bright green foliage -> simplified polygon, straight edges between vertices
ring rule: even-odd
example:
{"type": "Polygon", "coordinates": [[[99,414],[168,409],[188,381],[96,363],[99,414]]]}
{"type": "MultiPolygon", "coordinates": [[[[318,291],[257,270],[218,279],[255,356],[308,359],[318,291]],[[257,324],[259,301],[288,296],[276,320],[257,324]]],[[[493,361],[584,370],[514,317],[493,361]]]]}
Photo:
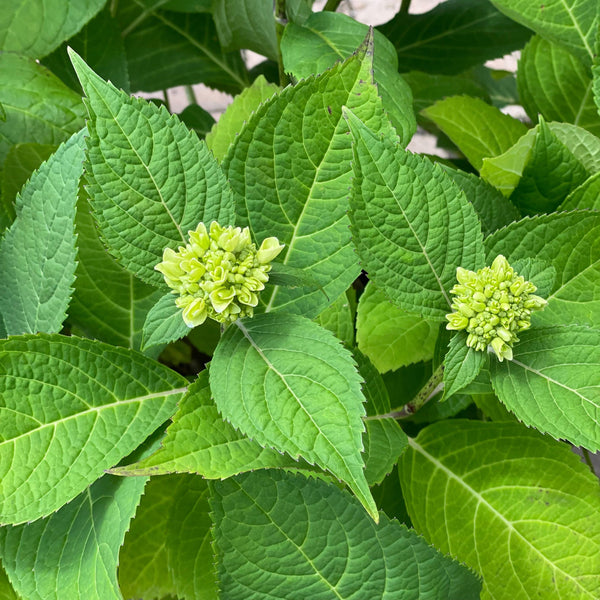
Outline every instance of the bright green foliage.
{"type": "Polygon", "coordinates": [[[0,561],[0,600],[19,600],[16,594],[9,581],[4,569],[2,568],[2,564],[0,561]]]}
{"type": "MultiPolygon", "coordinates": [[[[119,581],[125,598],[161,599],[170,594],[183,598],[214,598],[216,593],[216,575],[214,571],[210,529],[211,521],[209,514],[207,483],[199,476],[166,476],[151,479],[147,485],[135,518],[125,538],[125,542],[119,556],[119,581]]],[[[134,477],[127,480],[136,480],[141,478],[134,477]]]]}
{"type": "Polygon", "coordinates": [[[351,199],[351,217],[354,240],[364,268],[377,286],[395,303],[406,311],[437,319],[443,318],[450,303],[448,292],[455,280],[456,267],[476,268],[482,265],[483,255],[482,238],[478,220],[474,210],[460,190],[441,169],[425,158],[411,154],[387,139],[377,137],[352,112],[346,111],[354,141],[354,175],[351,199]]]}
{"type": "Polygon", "coordinates": [[[278,49],[275,21],[273,17],[274,6],[271,0],[220,0],[213,0],[212,11],[218,36],[221,45],[224,50],[249,49],[277,61],[278,49]]]}
{"type": "Polygon", "coordinates": [[[520,99],[530,118],[535,122],[540,112],[546,120],[564,121],[580,126],[597,135],[600,133],[600,117],[592,95],[592,81],[588,68],[572,54],[559,45],[550,42],[539,36],[534,36],[524,49],[519,64],[517,79],[520,99]]]}
{"type": "Polygon", "coordinates": [[[349,347],[353,347],[355,334],[354,329],[354,324],[356,313],[356,294],[351,287],[347,292],[341,295],[328,307],[324,311],[320,313],[316,320],[321,326],[330,331],[339,339],[349,347]]]}
{"type": "Polygon", "coordinates": [[[600,139],[581,127],[568,123],[561,123],[554,122],[546,124],[551,131],[559,140],[581,163],[589,173],[597,173],[600,169],[600,139]]]}
{"type": "Polygon", "coordinates": [[[589,66],[594,55],[595,38],[599,24],[599,7],[597,3],[586,0],[547,0],[541,7],[538,3],[527,0],[490,0],[494,5],[510,18],[524,25],[549,40],[560,44],[582,60],[589,66]]]}
{"type": "Polygon", "coordinates": [[[504,55],[522,47],[532,33],[501,14],[488,2],[480,0],[447,0],[426,13],[420,14],[407,14],[400,12],[390,22],[378,27],[393,43],[398,53],[400,71],[420,70],[434,73],[457,74],[473,66],[504,55]]]}
{"type": "Polygon", "coordinates": [[[486,353],[478,351],[468,345],[466,332],[459,332],[451,338],[448,350],[444,360],[444,371],[443,375],[444,389],[444,398],[446,399],[452,396],[461,390],[475,379],[486,362],[486,353]]]}
{"type": "Polygon", "coordinates": [[[526,126],[518,120],[503,113],[497,108],[485,103],[482,99],[465,96],[455,96],[440,101],[424,110],[422,114],[437,125],[452,141],[476,169],[481,170],[484,158],[497,156],[505,152],[527,132],[526,126]]]}
{"type": "Polygon", "coordinates": [[[360,271],[348,231],[347,198],[351,177],[351,141],[341,108],[348,105],[375,130],[390,130],[389,122],[378,106],[377,88],[372,84],[372,45],[318,77],[312,77],[286,89],[258,109],[239,134],[222,164],[237,197],[238,225],[248,225],[258,240],[274,235],[286,246],[280,257],[284,264],[304,270],[313,277],[321,288],[311,292],[298,288],[275,286],[260,296],[267,310],[282,309],[314,317],[348,288],[360,271]]]}
{"type": "Polygon", "coordinates": [[[6,52],[0,54],[0,102],[3,106],[6,114],[6,119],[0,122],[0,165],[4,160],[11,145],[21,143],[60,144],[84,126],[84,111],[80,96],[68,88],[55,76],[32,59],[6,52]]]}
{"type": "Polygon", "coordinates": [[[29,180],[16,200],[16,219],[0,242],[0,318],[8,335],[43,332],[55,333],[61,330],[71,295],[75,269],[76,241],[74,226],[78,186],[83,167],[84,132],[81,132],[59,148],[56,152],[29,180]]]}
{"type": "Polygon", "coordinates": [[[586,211],[576,211],[569,213],[546,215],[520,221],[490,236],[485,242],[487,253],[490,258],[500,253],[504,254],[511,263],[517,259],[533,257],[546,262],[556,269],[556,278],[551,292],[546,298],[548,305],[534,317],[534,323],[542,323],[550,325],[575,323],[596,326],[600,318],[600,281],[599,277],[600,263],[600,214],[586,211]]]}
{"type": "Polygon", "coordinates": [[[600,210],[600,173],[597,173],[589,178],[583,183],[569,194],[563,203],[559,207],[559,211],[563,210],[567,211],[575,209],[588,209],[600,210]]]}
{"type": "MultiPolygon", "coordinates": [[[[302,26],[291,24],[286,28],[281,44],[281,50],[285,69],[297,78],[307,77],[314,73],[321,73],[332,66],[338,61],[350,57],[368,34],[368,27],[341,13],[321,12],[312,14],[302,26]]],[[[410,89],[398,72],[398,59],[393,45],[379,32],[374,31],[373,76],[382,101],[382,105],[399,136],[403,145],[406,146],[415,132],[416,124],[412,106],[412,97],[410,89]]]]}
{"type": "Polygon", "coordinates": [[[103,473],[131,451],[174,412],[177,401],[185,390],[186,379],[140,354],[88,340],[53,335],[15,337],[0,343],[0,481],[0,523],[21,523],[49,514],[76,496],[103,473]]]}
{"type": "Polygon", "coordinates": [[[374,519],[378,515],[363,473],[362,444],[364,397],[360,389],[360,379],[351,355],[331,333],[302,317],[280,313],[274,313],[236,322],[224,334],[215,352],[210,369],[211,389],[219,412],[235,427],[264,446],[271,446],[296,458],[300,456],[328,471],[349,485],[374,519]],[[302,363],[297,362],[298,352],[304,353],[302,363]]]}
{"type": "Polygon", "coordinates": [[[175,341],[185,336],[190,330],[181,316],[181,309],[176,305],[174,296],[170,293],[159,298],[148,312],[143,327],[141,346],[143,350],[175,341]]]}
{"type": "Polygon", "coordinates": [[[597,391],[600,386],[600,330],[572,325],[568,327],[535,328],[523,334],[520,343],[515,347],[514,358],[501,366],[491,361],[492,384],[500,400],[524,423],[535,427],[540,431],[550,433],[554,438],[566,439],[574,444],[583,446],[593,451],[600,449],[600,421],[599,415],[600,401],[597,391]]]}
{"type": "Polygon", "coordinates": [[[265,101],[273,96],[280,89],[277,85],[267,82],[264,76],[260,75],[231,102],[206,137],[206,144],[217,160],[221,161],[225,157],[230,146],[234,141],[237,134],[243,127],[244,122],[248,120],[253,112],[265,101]]]}
{"type": "Polygon", "coordinates": [[[9,51],[25,55],[34,58],[40,58],[48,54],[64,41],[79,31],[105,4],[106,0],[79,0],[75,2],[65,2],[61,0],[4,0],[0,17],[0,51],[9,51]]]}
{"type": "Polygon", "coordinates": [[[304,600],[358,599],[471,600],[479,597],[479,583],[468,570],[444,557],[426,544],[423,539],[382,513],[380,525],[375,525],[364,513],[356,501],[333,485],[279,472],[257,472],[214,483],[211,504],[216,525],[214,531],[219,561],[219,579],[222,592],[229,600],[242,600],[251,597],[304,600]]]}
{"type": "Polygon", "coordinates": [[[359,350],[368,357],[379,372],[383,373],[390,370],[394,370],[412,363],[431,359],[437,337],[438,323],[405,312],[390,301],[382,291],[369,282],[359,301],[357,313],[357,342],[359,350]]]}
{"type": "Polygon", "coordinates": [[[234,219],[231,194],[224,177],[205,145],[174,116],[165,110],[143,100],[130,98],[96,75],[75,53],[71,52],[72,60],[87,96],[87,105],[90,115],[86,177],[89,184],[87,189],[104,240],[122,265],[147,282],[158,285],[162,278],[153,268],[161,260],[164,247],[174,247],[187,241],[187,231],[195,228],[201,220],[208,223],[215,219],[226,225],[234,219]]]}
{"type": "Polygon", "coordinates": [[[357,364],[359,373],[363,380],[362,390],[366,400],[365,407],[368,416],[373,416],[384,415],[391,412],[391,407],[389,394],[385,383],[381,375],[368,358],[355,348],[353,352],[353,356],[357,364]]]}
{"type": "Polygon", "coordinates": [[[594,600],[600,593],[600,521],[596,518],[600,507],[600,494],[597,480],[567,447],[517,423],[485,423],[460,420],[432,425],[423,430],[400,459],[400,479],[409,514],[417,530],[440,549],[462,561],[482,575],[484,584],[482,598],[501,600],[526,600],[536,597],[568,598],[574,600],[594,600]]]}
{"type": "Polygon", "coordinates": [[[66,598],[84,598],[88,600],[122,600],[117,581],[117,570],[119,550],[126,532],[135,513],[146,480],[142,478],[130,478],[126,479],[105,475],[58,511],[49,516],[27,524],[0,528],[0,555],[16,591],[24,598],[31,600],[62,600],[66,598]]]}
{"type": "Polygon", "coordinates": [[[380,484],[383,480],[392,470],[397,462],[399,457],[406,449],[408,445],[408,438],[395,419],[391,418],[366,420],[366,426],[367,432],[365,448],[365,476],[370,486],[380,484]]]}

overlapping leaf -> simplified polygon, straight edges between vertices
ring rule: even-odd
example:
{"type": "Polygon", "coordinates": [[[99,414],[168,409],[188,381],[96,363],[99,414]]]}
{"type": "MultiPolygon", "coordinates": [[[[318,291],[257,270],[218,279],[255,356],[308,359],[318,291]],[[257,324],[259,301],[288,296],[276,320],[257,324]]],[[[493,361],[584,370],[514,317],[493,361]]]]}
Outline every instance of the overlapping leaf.
{"type": "Polygon", "coordinates": [[[450,306],[449,291],[456,281],[456,266],[475,270],[483,265],[483,250],[480,226],[474,210],[460,190],[443,171],[426,158],[410,154],[393,141],[375,136],[355,114],[347,111],[348,118],[354,142],[354,176],[351,197],[351,218],[354,241],[364,268],[377,286],[396,304],[407,311],[436,319],[443,319],[450,306]]]}
{"type": "Polygon", "coordinates": [[[365,422],[367,431],[365,449],[365,476],[371,486],[381,483],[385,477],[392,471],[397,462],[399,457],[406,449],[408,445],[408,438],[398,423],[394,418],[383,418],[379,419],[370,419],[365,422]]]}
{"type": "Polygon", "coordinates": [[[174,412],[177,401],[185,391],[186,379],[138,353],[78,338],[55,335],[14,337],[0,343],[0,506],[0,523],[23,523],[51,513],[80,493],[106,470],[129,453],[174,412]]]}
{"type": "Polygon", "coordinates": [[[458,332],[452,338],[450,342],[448,351],[444,360],[444,371],[443,375],[444,387],[444,397],[448,398],[462,389],[476,378],[486,361],[486,353],[481,351],[477,351],[466,345],[467,337],[466,332],[458,332]]]}
{"type": "Polygon", "coordinates": [[[350,287],[349,290],[341,295],[328,307],[324,311],[320,313],[316,320],[321,326],[330,331],[339,339],[349,347],[353,347],[355,334],[354,325],[356,310],[356,291],[350,287]]]}
{"type": "Polygon", "coordinates": [[[416,529],[439,548],[464,562],[483,576],[484,584],[482,598],[501,600],[527,600],[534,597],[549,597],[592,600],[600,594],[600,523],[596,517],[600,508],[600,494],[597,480],[567,445],[556,442],[516,423],[488,423],[460,420],[432,425],[423,430],[400,459],[399,472],[408,511],[416,529]]]}
{"type": "Polygon", "coordinates": [[[121,264],[144,280],[155,285],[163,284],[162,277],[153,267],[161,261],[164,247],[176,248],[187,241],[187,231],[195,228],[200,221],[209,222],[216,220],[225,226],[233,221],[233,208],[230,189],[218,165],[204,144],[175,117],[165,110],[143,100],[131,98],[97,76],[72,50],[72,60],[86,94],[90,117],[86,174],[89,184],[87,189],[104,239],[121,264]]]}
{"type": "Polygon", "coordinates": [[[398,598],[428,600],[467,600],[479,597],[479,583],[469,571],[438,553],[410,530],[382,514],[380,523],[376,526],[364,513],[356,501],[333,485],[279,472],[260,471],[212,484],[214,493],[211,503],[215,524],[215,537],[219,558],[219,578],[222,592],[229,600],[242,600],[251,596],[308,600],[375,598],[389,600],[398,598]]]}
{"type": "Polygon", "coordinates": [[[190,330],[182,318],[182,310],[175,305],[175,296],[169,293],[159,298],[157,301],[147,313],[143,328],[142,349],[146,349],[155,346],[172,342],[185,336],[190,330]]]}

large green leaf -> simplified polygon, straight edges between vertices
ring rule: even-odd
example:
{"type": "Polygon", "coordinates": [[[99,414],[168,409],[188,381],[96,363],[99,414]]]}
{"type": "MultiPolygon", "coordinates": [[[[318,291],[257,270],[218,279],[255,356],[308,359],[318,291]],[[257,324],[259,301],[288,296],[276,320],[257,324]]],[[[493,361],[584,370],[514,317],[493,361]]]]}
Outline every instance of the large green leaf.
{"type": "Polygon", "coordinates": [[[444,398],[448,398],[460,391],[474,380],[478,375],[486,361],[486,353],[467,346],[467,336],[465,332],[459,331],[453,336],[449,344],[449,348],[444,360],[444,370],[443,374],[444,392],[444,398]]]}
{"type": "Polygon", "coordinates": [[[14,337],[0,343],[0,523],[22,523],[49,514],[76,496],[103,473],[135,448],[175,411],[176,403],[185,391],[186,379],[138,353],[78,338],[55,335],[14,337]]]}
{"type": "Polygon", "coordinates": [[[148,482],[135,518],[127,534],[119,556],[119,582],[125,598],[161,599],[170,595],[185,598],[214,598],[216,593],[216,578],[213,566],[213,557],[207,483],[199,476],[167,476],[154,478],[148,482]]]}
{"type": "Polygon", "coordinates": [[[143,327],[142,349],[144,350],[158,345],[167,344],[177,340],[185,336],[190,330],[183,319],[181,309],[176,306],[174,294],[168,293],[158,298],[152,307],[148,312],[143,327]]]}
{"type": "Polygon", "coordinates": [[[120,478],[106,474],[86,490],[51,516],[18,526],[6,526],[0,529],[0,554],[17,592],[29,600],[61,600],[67,598],[83,598],[91,600],[123,600],[117,581],[117,570],[119,550],[144,488],[146,478],[120,478]]]}
{"type": "Polygon", "coordinates": [[[320,286],[308,292],[304,289],[273,286],[261,293],[261,300],[268,310],[284,308],[313,318],[346,290],[360,272],[348,229],[347,198],[351,177],[351,141],[341,109],[343,105],[349,106],[365,119],[374,130],[391,129],[384,113],[380,110],[376,87],[372,83],[372,44],[367,49],[319,76],[309,78],[292,87],[288,87],[271,100],[261,105],[238,136],[222,164],[237,197],[238,223],[250,226],[257,240],[275,235],[286,245],[280,256],[284,264],[306,271],[320,286]]]}
{"type": "Polygon", "coordinates": [[[354,241],[363,266],[375,284],[396,304],[407,311],[436,319],[443,319],[450,306],[449,290],[455,283],[457,266],[475,270],[483,265],[483,249],[480,225],[474,210],[460,190],[442,170],[424,157],[407,152],[392,140],[376,136],[350,111],[346,111],[354,141],[354,176],[351,197],[351,218],[354,241]]]}
{"type": "Polygon", "coordinates": [[[520,49],[532,33],[501,14],[486,0],[449,0],[436,6],[431,11],[421,14],[407,14],[401,11],[390,22],[378,27],[393,43],[398,53],[401,72],[413,70],[419,70],[433,73],[456,74],[490,59],[501,57],[510,52],[520,49]]]}
{"type": "Polygon", "coordinates": [[[399,457],[406,449],[408,445],[408,437],[394,418],[366,419],[366,427],[367,431],[365,447],[365,475],[370,486],[380,484],[383,480],[393,469],[397,462],[399,457]]]}
{"type": "Polygon", "coordinates": [[[340,295],[332,304],[319,314],[316,320],[321,326],[330,331],[348,347],[350,348],[354,347],[356,307],[356,292],[353,288],[349,288],[346,292],[340,295]]]}
{"type": "Polygon", "coordinates": [[[561,142],[581,163],[589,173],[596,173],[600,171],[600,139],[588,131],[578,126],[568,123],[553,122],[546,124],[551,131],[561,142]]]}
{"type": "Polygon", "coordinates": [[[600,394],[600,330],[579,326],[534,328],[520,335],[520,342],[514,346],[514,359],[501,363],[491,359],[491,371],[493,387],[500,400],[523,422],[557,438],[565,439],[594,451],[600,450],[600,394]]]}
{"type": "Polygon", "coordinates": [[[600,117],[592,96],[592,79],[588,68],[569,52],[560,46],[550,42],[539,36],[534,36],[524,49],[519,62],[517,77],[520,100],[530,118],[536,123],[539,112],[546,120],[564,121],[578,125],[597,135],[600,133],[600,117]]]}
{"type": "Polygon", "coordinates": [[[79,31],[105,4],[107,0],[79,0],[75,2],[65,2],[61,0],[4,0],[0,17],[0,51],[9,51],[29,56],[33,58],[41,58],[56,48],[64,41],[79,31]]]}
{"type": "Polygon", "coordinates": [[[67,87],[55,76],[32,59],[6,52],[0,52],[0,101],[6,113],[6,119],[0,122],[0,165],[2,164],[10,147],[17,143],[59,144],[83,127],[85,111],[80,96],[67,87]]]}
{"type": "Polygon", "coordinates": [[[600,210],[600,171],[585,181],[568,195],[564,202],[560,205],[559,210],[569,211],[576,209],[587,209],[600,210]]]}
{"type": "Polygon", "coordinates": [[[0,318],[8,335],[39,332],[56,333],[61,329],[72,292],[76,262],[76,239],[74,224],[79,180],[83,170],[84,148],[84,130],[60,147],[53,156],[34,173],[17,197],[16,206],[17,218],[0,242],[0,318]]]}
{"type": "Polygon", "coordinates": [[[510,18],[524,25],[549,40],[560,44],[582,60],[589,66],[595,54],[594,50],[595,38],[598,28],[600,7],[597,2],[588,0],[547,0],[542,4],[525,0],[490,0],[496,7],[510,18]]]}
{"type": "Polygon", "coordinates": [[[155,285],[163,283],[162,275],[153,269],[161,261],[164,247],[174,248],[187,241],[187,231],[195,228],[200,221],[209,222],[216,219],[223,225],[231,224],[233,217],[233,203],[230,189],[217,163],[204,144],[173,115],[169,115],[166,109],[140,99],[131,98],[98,76],[71,50],[72,60],[88,99],[87,104],[91,119],[87,124],[91,135],[87,138],[88,158],[86,168],[87,188],[103,239],[121,264],[144,280],[155,285]]]}
{"type": "Polygon", "coordinates": [[[600,522],[597,517],[600,507],[600,494],[597,480],[569,448],[517,423],[487,423],[472,421],[452,421],[432,425],[423,430],[400,459],[400,477],[408,511],[416,529],[441,550],[464,562],[483,576],[484,586],[482,597],[487,600],[528,600],[532,598],[562,598],[572,600],[594,600],[600,593],[600,522]]]}
{"type": "Polygon", "coordinates": [[[161,3],[154,0],[132,0],[118,3],[117,17],[124,41],[132,90],[154,91],[181,85],[203,83],[210,87],[234,94],[238,93],[249,83],[247,71],[239,52],[223,52],[217,37],[214,22],[210,14],[179,13],[156,10],[161,3]]]}
{"type": "MultiPolygon", "coordinates": [[[[281,51],[285,69],[297,78],[307,77],[313,73],[321,73],[332,66],[338,61],[348,58],[362,42],[369,31],[368,27],[341,13],[327,12],[319,12],[311,15],[303,25],[289,24],[286,28],[281,41],[281,51]]],[[[380,32],[374,31],[374,51],[373,74],[383,105],[403,144],[408,144],[416,129],[415,117],[412,106],[412,95],[410,89],[398,72],[398,61],[394,47],[380,32]]]]}
{"type": "Polygon", "coordinates": [[[357,343],[360,351],[368,357],[379,372],[383,373],[413,363],[432,358],[438,331],[438,323],[405,312],[393,304],[385,294],[370,282],[359,299],[357,314],[357,343]]]}
{"type": "Polygon", "coordinates": [[[550,325],[576,323],[596,326],[600,318],[600,214],[588,211],[575,211],[568,213],[546,215],[520,221],[509,226],[486,239],[487,258],[490,262],[499,254],[503,254],[510,262],[527,257],[535,257],[552,265],[556,270],[556,278],[551,293],[547,297],[548,305],[533,317],[535,323],[550,325]]]}
{"type": "Polygon", "coordinates": [[[356,501],[334,485],[280,472],[261,471],[214,483],[211,504],[215,526],[215,538],[219,559],[219,577],[222,593],[230,600],[241,600],[249,597],[298,600],[361,599],[467,600],[479,597],[479,582],[468,570],[438,553],[412,531],[382,513],[380,525],[376,525],[364,513],[356,501]]]}
{"type": "Polygon", "coordinates": [[[364,400],[360,387],[361,380],[351,355],[331,333],[303,317],[278,312],[240,321],[226,331],[215,351],[210,369],[210,387],[219,411],[232,425],[263,446],[270,446],[295,458],[300,457],[323,468],[349,485],[374,519],[378,515],[365,478],[362,451],[364,400]],[[301,352],[303,361],[297,360],[301,352]]]}
{"type": "Polygon", "coordinates": [[[422,111],[425,116],[436,124],[452,141],[476,169],[481,169],[484,158],[497,156],[508,150],[514,144],[527,132],[527,127],[516,119],[503,113],[496,107],[486,104],[482,99],[465,96],[455,96],[440,101],[422,111]]]}

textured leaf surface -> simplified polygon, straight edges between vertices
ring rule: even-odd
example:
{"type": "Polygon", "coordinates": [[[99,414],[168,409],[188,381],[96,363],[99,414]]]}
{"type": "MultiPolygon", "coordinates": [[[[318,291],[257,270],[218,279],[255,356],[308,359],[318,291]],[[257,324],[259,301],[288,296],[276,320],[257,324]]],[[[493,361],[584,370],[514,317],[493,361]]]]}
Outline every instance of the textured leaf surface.
{"type": "Polygon", "coordinates": [[[142,348],[146,349],[157,345],[166,344],[184,337],[190,330],[182,318],[181,309],[176,306],[175,301],[175,296],[171,293],[161,296],[154,306],[149,310],[144,323],[143,331],[142,348]]]}
{"type": "Polygon", "coordinates": [[[546,125],[552,132],[573,154],[581,163],[589,173],[596,173],[600,171],[600,139],[581,127],[568,123],[551,122],[546,125]]]}
{"type": "Polygon", "coordinates": [[[523,135],[527,132],[526,126],[518,120],[503,113],[497,108],[487,104],[482,99],[463,96],[456,96],[442,100],[421,112],[436,124],[452,141],[476,169],[481,169],[484,158],[497,156],[508,150],[523,135]]]}
{"type": "Polygon", "coordinates": [[[225,156],[230,146],[234,141],[236,136],[241,130],[244,124],[261,103],[271,97],[280,89],[277,85],[268,82],[261,74],[231,102],[207,135],[206,140],[207,145],[217,160],[221,161],[225,156]]]}
{"type": "Polygon", "coordinates": [[[3,106],[6,114],[5,121],[0,120],[0,164],[2,164],[10,147],[18,143],[60,144],[84,126],[84,108],[80,96],[68,88],[54,75],[33,60],[25,57],[5,52],[0,54],[0,102],[3,106]]]}
{"type": "Polygon", "coordinates": [[[368,357],[380,373],[393,370],[412,363],[432,359],[439,324],[405,312],[392,304],[388,297],[370,282],[361,296],[358,304],[357,317],[357,341],[360,351],[368,357]]]}
{"type": "Polygon", "coordinates": [[[336,301],[335,301],[321,313],[319,315],[316,320],[321,326],[330,331],[348,347],[353,347],[355,334],[354,327],[356,308],[356,291],[350,287],[348,291],[340,295],[336,301]]]}
{"type": "Polygon", "coordinates": [[[238,322],[226,331],[215,351],[210,370],[210,385],[217,407],[222,415],[245,434],[264,446],[270,446],[295,458],[300,457],[325,469],[349,485],[374,519],[377,514],[363,471],[364,465],[361,454],[364,410],[360,378],[351,355],[331,333],[302,317],[280,313],[273,313],[238,322]],[[301,352],[303,361],[297,360],[301,352]]]}
{"type": "Polygon", "coordinates": [[[389,393],[382,376],[367,357],[354,347],[353,356],[357,364],[359,372],[364,381],[362,388],[366,400],[365,407],[368,416],[375,416],[387,414],[391,411],[391,407],[389,393]]]}
{"type": "Polygon", "coordinates": [[[552,325],[575,323],[596,326],[600,318],[600,215],[586,210],[525,219],[497,232],[485,240],[489,262],[499,254],[503,254],[510,261],[530,257],[535,257],[548,263],[556,269],[556,278],[551,292],[546,298],[549,304],[534,316],[534,322],[552,325]]]}
{"type": "Polygon", "coordinates": [[[96,75],[75,53],[71,52],[72,60],[88,99],[87,104],[90,115],[86,176],[89,183],[87,190],[104,239],[121,264],[144,280],[155,285],[163,284],[162,275],[153,269],[161,261],[164,247],[176,248],[187,241],[187,231],[195,228],[199,222],[217,220],[223,225],[231,224],[233,217],[233,203],[228,185],[216,162],[204,144],[173,115],[149,102],[129,97],[96,75]]]}
{"type": "Polygon", "coordinates": [[[469,421],[454,421],[432,425],[423,430],[400,459],[399,468],[402,487],[410,516],[417,530],[444,552],[448,552],[481,574],[484,581],[482,598],[500,600],[526,600],[536,597],[548,597],[593,600],[600,592],[600,523],[596,517],[600,508],[600,496],[597,480],[566,445],[554,441],[516,423],[488,423],[469,421]]]}
{"type": "Polygon", "coordinates": [[[419,14],[405,14],[401,11],[390,21],[379,28],[393,43],[398,53],[400,71],[420,70],[434,73],[457,74],[473,66],[522,48],[529,37],[531,32],[502,15],[488,1],[474,0],[449,0],[440,4],[427,13],[419,14]]]}
{"type": "Polygon", "coordinates": [[[408,438],[395,419],[391,418],[375,419],[366,420],[366,426],[367,432],[365,448],[365,475],[370,486],[380,484],[383,480],[392,470],[396,464],[400,455],[404,452],[408,445],[408,438]]]}
{"type": "Polygon", "coordinates": [[[30,179],[17,198],[16,205],[17,218],[0,242],[0,314],[8,335],[43,332],[56,333],[61,329],[72,292],[76,262],[75,234],[74,225],[79,180],[83,170],[84,148],[84,132],[81,132],[59,148],[56,152],[30,179]]]}
{"type": "Polygon", "coordinates": [[[161,292],[137,279],[134,275],[123,268],[112,258],[100,240],[87,198],[84,194],[79,200],[76,221],[76,227],[78,247],[78,262],[76,272],[75,288],[69,310],[69,318],[74,329],[88,336],[111,344],[139,350],[141,345],[142,329],[147,313],[161,296],[161,292]]]}
{"type": "Polygon", "coordinates": [[[361,599],[365,598],[439,600],[466,600],[478,598],[479,582],[463,567],[442,556],[406,527],[382,514],[380,524],[376,525],[366,516],[357,502],[333,485],[279,472],[262,471],[241,476],[212,484],[214,492],[211,504],[215,521],[215,537],[219,558],[219,578],[222,591],[229,600],[239,600],[254,596],[271,600],[293,598],[298,600],[361,599]]]}
{"type": "Polygon", "coordinates": [[[127,535],[119,556],[119,582],[125,598],[161,599],[170,594],[183,598],[214,598],[216,593],[216,585],[211,541],[207,483],[199,476],[168,476],[153,478],[148,482],[135,518],[127,535]]]}
{"type": "Polygon", "coordinates": [[[444,362],[445,367],[443,375],[444,389],[444,397],[448,398],[461,390],[475,379],[481,370],[486,361],[486,352],[476,351],[466,345],[467,335],[463,332],[459,332],[452,337],[444,362]]]}
{"type": "Polygon", "coordinates": [[[559,210],[563,210],[568,211],[576,209],[587,209],[600,210],[600,173],[596,173],[575,189],[568,195],[564,202],[560,205],[559,210]]]}
{"type": "Polygon", "coordinates": [[[105,475],[73,500],[51,516],[19,526],[7,526],[0,529],[0,552],[3,562],[19,595],[30,600],[61,600],[65,598],[85,598],[91,600],[121,600],[122,596],[117,583],[117,570],[119,550],[144,488],[145,478],[119,478],[109,475],[105,475]]]}
{"type": "Polygon", "coordinates": [[[600,116],[593,100],[592,85],[589,69],[567,50],[538,36],[534,36],[523,51],[519,63],[517,79],[520,99],[529,117],[536,122],[540,112],[546,120],[564,121],[578,125],[597,135],[600,133],[600,116]]]}
{"type": "Polygon", "coordinates": [[[571,325],[567,327],[534,328],[520,335],[520,342],[514,347],[514,358],[501,364],[491,359],[492,384],[500,400],[523,422],[553,436],[596,451],[600,448],[600,331],[580,326],[571,325]]]}
{"type": "MultiPolygon", "coordinates": [[[[369,33],[369,27],[343,14],[326,11],[312,14],[303,25],[290,24],[285,30],[281,43],[281,50],[285,69],[297,78],[307,77],[314,73],[320,73],[333,66],[337,61],[349,58],[369,33]]],[[[396,52],[392,44],[376,30],[374,36],[374,51],[373,74],[384,107],[404,146],[409,143],[416,129],[416,125],[410,89],[398,72],[398,62],[396,52]]]]}
{"type": "Polygon", "coordinates": [[[376,137],[356,116],[348,111],[348,117],[354,142],[354,172],[350,215],[354,240],[363,267],[377,286],[396,304],[407,311],[436,319],[443,319],[450,304],[449,289],[454,285],[457,265],[473,270],[482,266],[483,254],[481,230],[474,210],[460,190],[441,169],[426,158],[408,153],[388,139],[376,137]]]}
{"type": "Polygon", "coordinates": [[[356,55],[318,77],[312,77],[284,90],[257,110],[235,141],[222,165],[236,194],[237,224],[250,226],[257,240],[276,235],[285,245],[279,260],[289,266],[305,270],[323,288],[312,291],[275,286],[262,292],[261,299],[267,310],[282,309],[312,317],[316,316],[350,286],[360,271],[348,228],[347,199],[351,176],[351,141],[341,109],[343,105],[349,106],[365,119],[374,130],[391,129],[383,111],[377,110],[379,102],[370,71],[372,67],[370,51],[356,55]]]}
{"type": "Polygon", "coordinates": [[[26,55],[35,58],[40,58],[53,50],[64,41],[79,31],[105,4],[106,0],[80,0],[76,2],[64,2],[60,0],[5,0],[0,15],[0,51],[8,51],[26,55]]]}
{"type": "Polygon", "coordinates": [[[21,523],[49,514],[73,498],[109,468],[129,453],[174,412],[176,403],[185,390],[186,379],[163,366],[137,353],[82,339],[54,335],[15,337],[0,343],[0,523],[21,523]]]}

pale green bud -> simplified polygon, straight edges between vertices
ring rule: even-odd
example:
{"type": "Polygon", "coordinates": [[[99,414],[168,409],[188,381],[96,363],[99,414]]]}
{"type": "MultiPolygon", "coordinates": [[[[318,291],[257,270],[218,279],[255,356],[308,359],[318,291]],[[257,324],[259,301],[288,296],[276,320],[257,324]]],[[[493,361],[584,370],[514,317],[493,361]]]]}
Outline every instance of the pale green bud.
{"type": "Polygon", "coordinates": [[[262,264],[266,264],[271,262],[281,251],[284,247],[284,245],[279,243],[279,241],[275,236],[264,239],[257,253],[257,259],[258,263],[262,264]]]}

